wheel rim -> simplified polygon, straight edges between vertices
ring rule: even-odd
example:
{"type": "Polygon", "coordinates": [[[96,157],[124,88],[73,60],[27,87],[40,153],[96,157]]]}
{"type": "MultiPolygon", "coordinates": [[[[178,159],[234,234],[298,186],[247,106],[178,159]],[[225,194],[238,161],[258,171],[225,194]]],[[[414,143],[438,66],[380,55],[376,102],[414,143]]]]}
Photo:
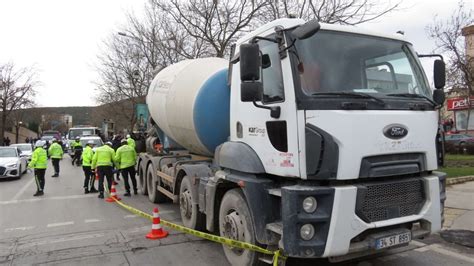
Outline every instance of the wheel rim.
{"type": "Polygon", "coordinates": [[[190,191],[186,189],[180,195],[180,210],[182,214],[182,216],[188,219],[191,219],[192,215],[192,198],[191,193],[190,191]]]}
{"type": "MultiPolygon", "coordinates": [[[[241,241],[245,241],[245,228],[244,223],[242,218],[238,213],[237,211],[233,210],[232,210],[224,217],[223,222],[223,236],[231,239],[241,241]]],[[[241,255],[244,251],[243,249],[232,247],[227,247],[231,250],[237,255],[241,255]]]]}

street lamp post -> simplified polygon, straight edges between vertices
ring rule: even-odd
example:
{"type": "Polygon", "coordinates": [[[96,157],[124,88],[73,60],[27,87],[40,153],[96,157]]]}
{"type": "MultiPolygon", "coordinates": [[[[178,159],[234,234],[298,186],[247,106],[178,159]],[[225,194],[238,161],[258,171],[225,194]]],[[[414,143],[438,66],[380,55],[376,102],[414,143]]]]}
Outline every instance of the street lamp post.
{"type": "Polygon", "coordinates": [[[21,122],[23,121],[20,121],[16,122],[16,126],[15,124],[16,130],[15,143],[18,143],[19,139],[19,129],[23,123],[21,122]]]}

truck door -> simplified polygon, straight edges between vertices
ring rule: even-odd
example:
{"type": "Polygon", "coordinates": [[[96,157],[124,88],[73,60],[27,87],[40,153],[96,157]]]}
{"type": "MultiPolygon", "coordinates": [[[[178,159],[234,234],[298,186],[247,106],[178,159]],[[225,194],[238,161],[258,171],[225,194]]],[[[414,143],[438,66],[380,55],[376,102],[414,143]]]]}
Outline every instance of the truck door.
{"type": "MultiPolygon", "coordinates": [[[[261,80],[263,84],[263,96],[261,101],[257,102],[257,105],[269,106],[278,106],[282,109],[279,118],[270,117],[270,110],[257,107],[251,102],[242,102],[240,96],[240,63],[234,64],[232,73],[231,128],[231,140],[247,143],[257,153],[267,173],[283,176],[299,177],[298,141],[296,107],[289,58],[280,59],[278,44],[267,40],[259,40],[259,45],[262,57],[262,65],[261,80]]],[[[266,37],[274,38],[274,34],[266,37]]]]}

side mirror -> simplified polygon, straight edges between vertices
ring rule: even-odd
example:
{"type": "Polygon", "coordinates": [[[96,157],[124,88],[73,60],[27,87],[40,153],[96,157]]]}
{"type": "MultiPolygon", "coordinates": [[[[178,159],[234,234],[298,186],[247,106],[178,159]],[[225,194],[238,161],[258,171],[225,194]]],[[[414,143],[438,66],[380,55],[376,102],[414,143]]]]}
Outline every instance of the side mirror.
{"type": "Polygon", "coordinates": [[[294,37],[300,40],[306,39],[312,36],[317,32],[318,32],[320,28],[320,24],[317,20],[313,19],[314,20],[309,21],[293,30],[292,33],[294,37]]]}
{"type": "Polygon", "coordinates": [[[260,54],[259,45],[255,43],[250,43],[246,44],[242,44],[240,47],[240,71],[241,81],[245,82],[246,81],[256,81],[260,80],[260,76],[261,60],[260,54]]]}
{"type": "Polygon", "coordinates": [[[434,66],[433,70],[434,74],[434,84],[436,89],[442,89],[445,85],[445,64],[443,60],[439,60],[439,59],[434,61],[434,66]]]}
{"type": "Polygon", "coordinates": [[[434,102],[435,102],[440,105],[443,105],[445,100],[445,94],[443,90],[441,89],[437,89],[433,91],[433,98],[434,102]]]}
{"type": "Polygon", "coordinates": [[[248,102],[261,101],[262,99],[262,86],[261,82],[242,82],[241,85],[241,101],[244,102],[248,102]]]}

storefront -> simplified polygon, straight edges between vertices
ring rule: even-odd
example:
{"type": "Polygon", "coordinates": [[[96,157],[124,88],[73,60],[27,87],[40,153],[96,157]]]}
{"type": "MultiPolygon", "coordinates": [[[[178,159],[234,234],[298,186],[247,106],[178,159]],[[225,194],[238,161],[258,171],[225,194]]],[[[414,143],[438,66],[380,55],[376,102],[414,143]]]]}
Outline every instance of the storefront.
{"type": "Polygon", "coordinates": [[[454,126],[457,131],[462,131],[466,130],[466,127],[469,126],[469,130],[474,134],[474,97],[470,97],[470,102],[467,97],[459,97],[447,99],[447,111],[453,111],[454,115],[453,114],[454,120],[454,126]],[[469,120],[468,124],[468,120],[469,102],[471,106],[469,120]]]}

